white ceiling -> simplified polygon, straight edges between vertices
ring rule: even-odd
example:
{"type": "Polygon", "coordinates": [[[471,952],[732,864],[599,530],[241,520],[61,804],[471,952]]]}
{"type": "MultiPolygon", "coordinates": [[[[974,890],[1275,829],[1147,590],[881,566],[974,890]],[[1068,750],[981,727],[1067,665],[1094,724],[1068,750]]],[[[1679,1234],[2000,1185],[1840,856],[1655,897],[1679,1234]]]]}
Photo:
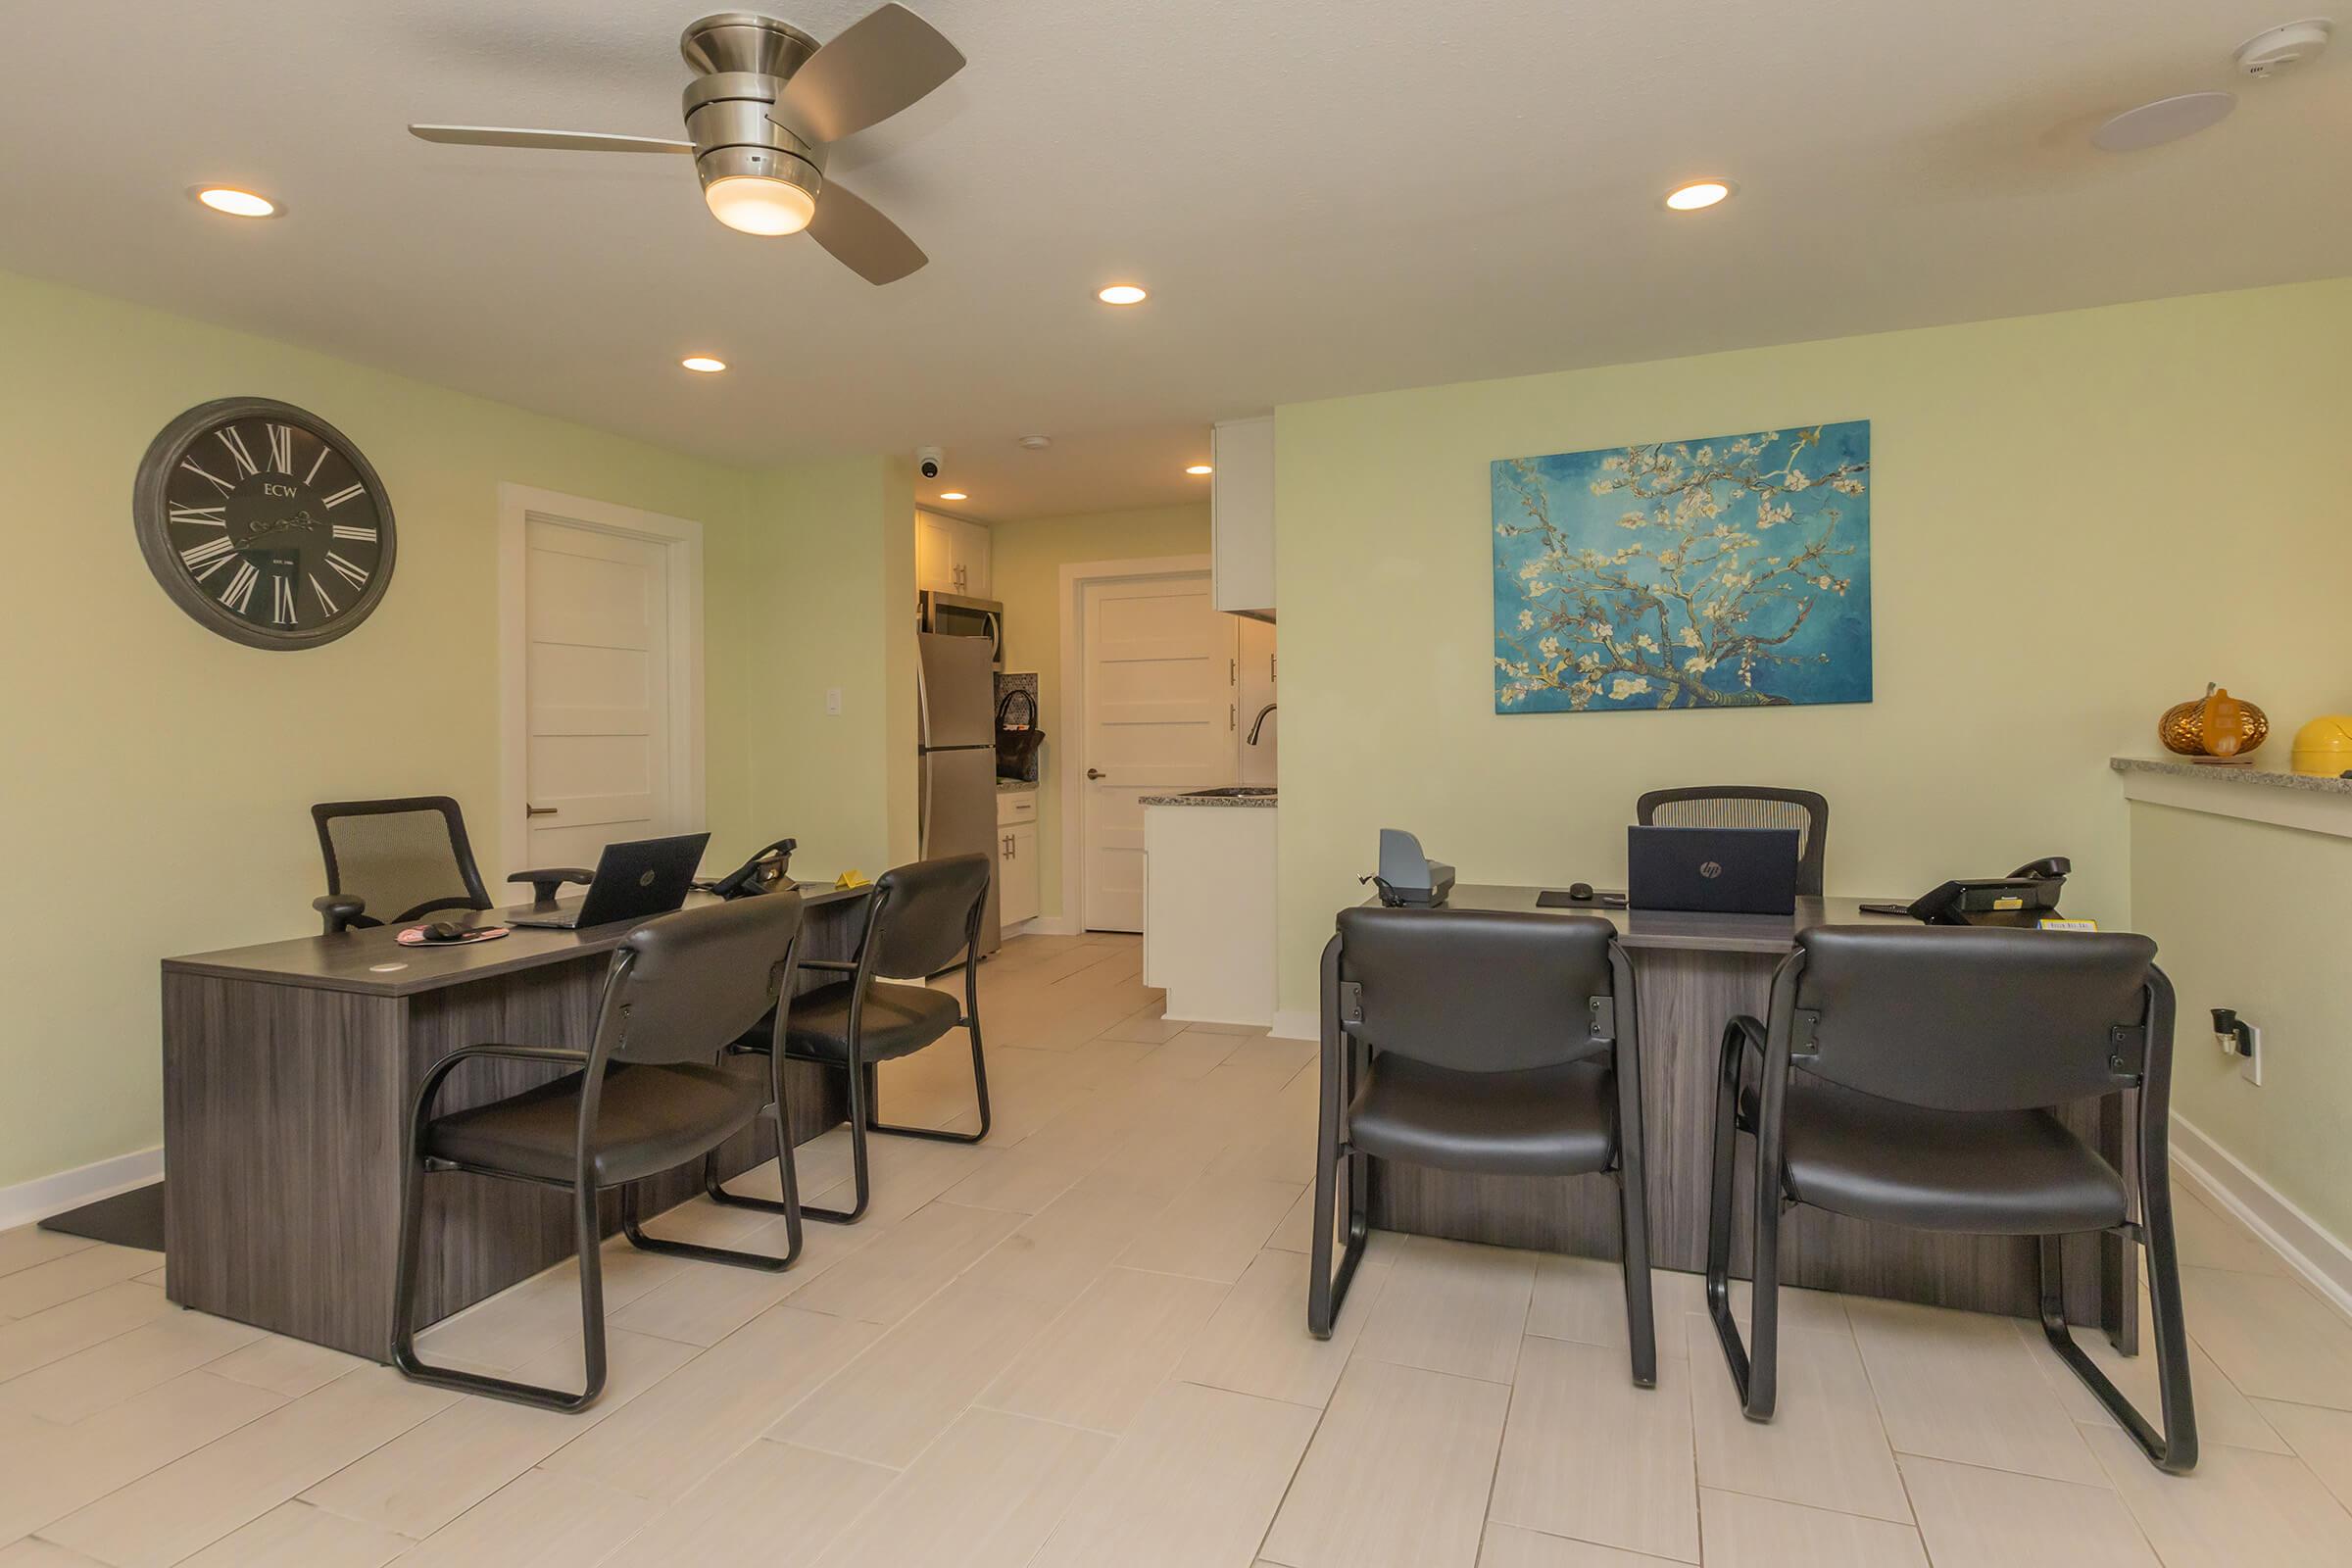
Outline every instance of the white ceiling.
{"type": "MultiPolygon", "coordinates": [[[[841,146],[832,172],[898,219],[934,259],[907,281],[872,289],[805,241],[741,237],[709,220],[685,160],[427,147],[404,133],[411,119],[679,135],[677,36],[696,0],[232,0],[134,9],[96,28],[81,5],[0,0],[0,266],[129,297],[672,446],[751,465],[813,453],[945,445],[968,514],[999,517],[1187,499],[1208,421],[1302,399],[2352,272],[2352,37],[2315,68],[2272,83],[2233,81],[2230,49],[2311,0],[1453,0],[1414,7],[1365,0],[913,0],[971,59],[963,74],[911,112],[841,146]],[[2086,132],[2105,114],[2155,95],[2239,85],[2236,116],[2195,140],[2126,158],[2094,152],[2086,132]],[[286,204],[282,220],[239,224],[199,212],[182,193],[198,179],[252,184],[286,204]],[[1696,218],[1660,210],[1663,189],[1699,173],[1739,182],[1732,204],[1696,218]],[[1097,285],[1132,276],[1154,290],[1150,305],[1119,313],[1092,302],[1097,285]],[[688,377],[673,362],[700,349],[733,362],[724,377],[688,377]],[[1055,437],[1043,456],[1013,445],[1030,430],[1055,437]]],[[[779,13],[822,39],[863,12],[869,0],[776,0],[779,13]]]]}

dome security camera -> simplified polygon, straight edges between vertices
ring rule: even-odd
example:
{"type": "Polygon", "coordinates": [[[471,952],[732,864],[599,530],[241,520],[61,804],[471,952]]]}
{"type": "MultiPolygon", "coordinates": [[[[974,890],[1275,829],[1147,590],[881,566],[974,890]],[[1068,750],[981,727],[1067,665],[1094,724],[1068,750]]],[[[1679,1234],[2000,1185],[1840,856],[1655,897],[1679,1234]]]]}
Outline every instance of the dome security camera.
{"type": "Polygon", "coordinates": [[[923,447],[917,449],[915,456],[918,472],[923,479],[929,480],[938,478],[943,470],[945,458],[944,449],[937,447],[923,447]]]}

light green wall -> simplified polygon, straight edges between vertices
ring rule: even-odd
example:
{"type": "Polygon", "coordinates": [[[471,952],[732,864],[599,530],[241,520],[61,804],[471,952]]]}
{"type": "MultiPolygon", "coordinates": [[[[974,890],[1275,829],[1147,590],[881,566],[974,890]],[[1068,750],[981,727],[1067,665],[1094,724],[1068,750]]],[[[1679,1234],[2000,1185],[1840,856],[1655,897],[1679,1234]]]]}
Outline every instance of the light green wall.
{"type": "Polygon", "coordinates": [[[1005,608],[1007,670],[1037,672],[1040,685],[1040,724],[1049,736],[1042,750],[1039,818],[1041,916],[1057,919],[1062,912],[1062,833],[1057,758],[1072,742],[1061,709],[1059,569],[1067,564],[1206,554],[1210,543],[1208,507],[1203,503],[1174,507],[1140,509],[1001,523],[992,526],[991,592],[1005,608]]]}
{"type": "Polygon", "coordinates": [[[497,805],[496,487],[510,481],[699,520],[706,526],[709,814],[719,855],[798,831],[814,851],[879,862],[912,845],[911,641],[901,651],[884,629],[911,625],[910,491],[891,465],[807,466],[760,476],[118,301],[0,273],[0,416],[10,477],[1,493],[15,591],[0,623],[6,747],[0,800],[15,906],[0,944],[0,1187],[154,1146],[160,1131],[159,958],[315,931],[309,902],[323,886],[306,808],[316,800],[418,793],[453,793],[484,838],[497,805]],[[309,408],[346,431],[383,474],[401,533],[397,577],[376,614],[338,643],[295,655],[244,649],[207,632],[172,606],[147,572],[129,522],[131,478],[147,444],[170,418],[203,400],[262,394],[309,408]],[[823,745],[821,686],[855,689],[856,744],[823,745]],[[790,758],[795,736],[815,737],[830,773],[790,758]]]}
{"type": "Polygon", "coordinates": [[[1646,787],[1733,780],[1818,788],[1832,799],[1831,892],[1891,895],[2058,853],[2076,860],[2069,909],[2120,923],[2130,915],[2127,815],[2107,757],[2149,748],[2155,715],[2215,678],[2265,706],[2281,724],[2351,705],[2352,638],[2342,605],[2352,566],[2343,433],[2352,422],[2352,282],[2338,281],[1284,407],[1277,414],[1278,597],[1283,656],[1282,1007],[1312,1010],[1316,957],[1387,824],[1413,829],[1467,881],[1620,883],[1635,797],[1646,787]],[[1493,710],[1489,462],[1503,458],[1853,418],[1873,421],[1876,693],[1870,706],[1743,710],[1494,715],[1493,710]]]}
{"type": "MultiPolygon", "coordinates": [[[[2132,921],[2159,943],[2160,958],[2178,993],[2174,1103],[2177,1111],[2337,1237],[2352,1241],[2352,1142],[2343,1131],[2352,1097],[2352,840],[2136,802],[2131,806],[2132,921]],[[2257,1088],[2211,1042],[2210,1009],[2230,1006],[2263,1030],[2264,1083],[2257,1088]]],[[[2352,689],[2352,659],[2338,664],[2342,685],[2352,689]]]]}
{"type": "Polygon", "coordinates": [[[750,479],[746,525],[727,558],[712,551],[707,568],[710,602],[725,605],[727,623],[742,627],[739,663],[727,673],[723,699],[718,676],[711,676],[711,728],[741,747],[747,772],[745,825],[756,845],[789,833],[799,839],[795,874],[827,877],[854,866],[870,877],[914,855],[914,613],[911,479],[903,463],[865,456],[799,464],[750,479]],[[826,692],[842,691],[842,712],[826,713],[826,692]]]}

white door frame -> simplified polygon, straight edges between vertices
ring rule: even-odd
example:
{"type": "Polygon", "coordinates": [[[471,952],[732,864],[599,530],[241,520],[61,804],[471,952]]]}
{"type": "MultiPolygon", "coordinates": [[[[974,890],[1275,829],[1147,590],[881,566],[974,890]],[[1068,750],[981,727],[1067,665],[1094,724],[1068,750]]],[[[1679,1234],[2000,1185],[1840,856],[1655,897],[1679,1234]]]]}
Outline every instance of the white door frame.
{"type": "Polygon", "coordinates": [[[1070,738],[1067,760],[1060,768],[1061,928],[1072,934],[1083,930],[1084,817],[1083,796],[1086,724],[1085,661],[1081,608],[1084,587],[1098,582],[1143,580],[1213,572],[1213,556],[1199,555],[1063,564],[1059,569],[1057,603],[1059,647],[1061,652],[1061,721],[1070,738]]]}
{"type": "Polygon", "coordinates": [[[502,861],[488,878],[495,884],[511,871],[527,868],[527,735],[525,589],[527,566],[527,520],[530,515],[660,545],[667,551],[670,702],[670,796],[689,830],[706,825],[703,581],[703,527],[697,522],[533,487],[501,482],[498,487],[499,820],[491,840],[502,861]]]}

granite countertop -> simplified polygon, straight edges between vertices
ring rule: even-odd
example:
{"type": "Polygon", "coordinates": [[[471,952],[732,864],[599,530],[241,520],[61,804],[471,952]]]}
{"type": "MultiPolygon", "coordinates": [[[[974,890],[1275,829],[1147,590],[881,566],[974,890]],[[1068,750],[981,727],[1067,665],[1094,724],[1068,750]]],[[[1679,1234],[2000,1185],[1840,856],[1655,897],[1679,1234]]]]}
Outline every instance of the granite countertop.
{"type": "Polygon", "coordinates": [[[1039,784],[1034,781],[1000,779],[995,782],[998,794],[1026,793],[1034,793],[1040,788],[1039,784]]]}
{"type": "Polygon", "coordinates": [[[1275,808],[1278,804],[1278,797],[1272,793],[1256,796],[1237,796],[1195,793],[1140,797],[1140,804],[1146,807],[1164,806],[1203,808],[1275,808]]]}
{"type": "Polygon", "coordinates": [[[2352,778],[2295,772],[2257,761],[2198,760],[2180,757],[2152,758],[2119,757],[2111,759],[2111,767],[2118,772],[2141,772],[2205,779],[2232,785],[2261,786],[2322,794],[2352,795],[2352,778]]]}

